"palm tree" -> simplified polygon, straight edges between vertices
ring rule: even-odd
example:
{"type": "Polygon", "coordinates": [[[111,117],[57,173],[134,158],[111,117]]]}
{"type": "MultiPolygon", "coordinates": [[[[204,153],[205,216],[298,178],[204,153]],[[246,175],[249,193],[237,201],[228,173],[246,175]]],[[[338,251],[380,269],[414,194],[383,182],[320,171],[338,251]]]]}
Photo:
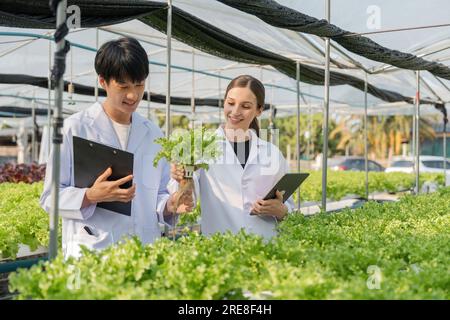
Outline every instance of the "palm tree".
{"type": "MultiPolygon", "coordinates": [[[[394,155],[400,155],[401,151],[402,143],[412,141],[412,116],[368,116],[368,149],[370,157],[380,159],[390,158],[394,155]]],[[[360,116],[354,115],[341,119],[338,123],[335,129],[330,132],[330,139],[334,139],[338,137],[337,149],[346,151],[356,155],[362,155],[364,152],[363,122],[360,116]]],[[[419,123],[420,127],[420,141],[422,142],[426,139],[432,139],[436,136],[434,130],[429,120],[421,118],[419,123]]]]}
{"type": "Polygon", "coordinates": [[[345,150],[345,155],[352,154],[360,154],[364,152],[364,140],[363,133],[362,129],[363,125],[359,116],[353,115],[344,118],[340,120],[335,128],[330,132],[329,139],[332,140],[336,139],[338,140],[336,148],[339,150],[345,150]]]}
{"type": "MultiPolygon", "coordinates": [[[[306,157],[310,155],[312,159],[318,154],[322,152],[323,144],[323,136],[322,132],[323,118],[323,114],[315,114],[310,117],[303,113],[300,117],[300,156],[306,157]],[[309,138],[305,138],[305,132],[310,130],[309,138]],[[309,141],[312,147],[308,150],[309,141]]],[[[291,117],[279,118],[275,118],[275,128],[279,130],[279,149],[286,155],[286,149],[289,144],[291,150],[295,152],[296,148],[296,134],[297,120],[296,116],[289,116],[291,117]]],[[[330,157],[336,153],[336,146],[337,142],[334,140],[329,140],[329,149],[330,157]]],[[[263,129],[267,128],[269,122],[266,118],[261,121],[261,128],[263,129]]],[[[334,120],[330,119],[329,126],[330,130],[334,129],[336,125],[334,120]]]]}

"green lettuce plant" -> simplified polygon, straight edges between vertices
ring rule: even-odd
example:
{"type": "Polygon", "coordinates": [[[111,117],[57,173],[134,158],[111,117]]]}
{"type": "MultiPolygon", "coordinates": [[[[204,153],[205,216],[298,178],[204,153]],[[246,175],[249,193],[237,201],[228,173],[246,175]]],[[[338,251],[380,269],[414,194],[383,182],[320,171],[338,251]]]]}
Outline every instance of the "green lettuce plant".
{"type": "MultiPolygon", "coordinates": [[[[155,139],[155,142],[161,145],[161,149],[157,154],[154,159],[153,165],[156,167],[161,159],[164,158],[169,162],[181,165],[186,169],[191,166],[196,170],[200,168],[207,170],[210,162],[216,159],[220,156],[221,152],[220,144],[218,143],[220,139],[213,131],[205,129],[207,127],[203,127],[186,130],[184,129],[174,131],[169,137],[164,137],[155,139]]],[[[192,175],[187,176],[192,178],[192,175]]]]}
{"type": "MultiPolygon", "coordinates": [[[[161,149],[156,155],[153,164],[156,167],[161,159],[164,158],[169,162],[183,166],[185,174],[183,181],[181,181],[175,206],[177,207],[182,196],[187,193],[193,193],[194,185],[192,179],[195,170],[202,169],[209,170],[209,164],[220,156],[222,151],[219,137],[211,130],[207,130],[206,127],[185,130],[176,130],[170,136],[156,139],[155,142],[161,144],[161,149]]],[[[186,221],[199,215],[199,205],[192,213],[186,213],[180,216],[181,221],[186,221]]]]}
{"type": "Polygon", "coordinates": [[[382,204],[370,202],[361,208],[345,210],[338,214],[319,214],[308,218],[300,214],[292,214],[278,226],[278,235],[268,241],[256,235],[240,232],[236,234],[226,233],[217,233],[207,237],[193,233],[174,241],[163,238],[150,245],[144,245],[136,238],[126,240],[115,246],[111,246],[100,252],[84,249],[82,258],[64,260],[61,256],[51,262],[41,263],[28,270],[22,269],[10,276],[10,291],[18,291],[17,299],[247,299],[253,297],[276,299],[450,299],[449,287],[450,281],[448,269],[450,262],[450,187],[431,194],[403,197],[400,201],[382,204]],[[372,270],[378,270],[381,277],[375,279],[372,270]],[[379,282],[377,289],[371,286],[374,279],[379,282]]]}
{"type": "Polygon", "coordinates": [[[30,184],[22,183],[0,183],[0,257],[5,258],[15,258],[19,250],[20,244],[28,245],[32,251],[36,250],[39,246],[47,246],[49,239],[49,215],[39,206],[39,197],[43,188],[43,182],[30,184]]]}

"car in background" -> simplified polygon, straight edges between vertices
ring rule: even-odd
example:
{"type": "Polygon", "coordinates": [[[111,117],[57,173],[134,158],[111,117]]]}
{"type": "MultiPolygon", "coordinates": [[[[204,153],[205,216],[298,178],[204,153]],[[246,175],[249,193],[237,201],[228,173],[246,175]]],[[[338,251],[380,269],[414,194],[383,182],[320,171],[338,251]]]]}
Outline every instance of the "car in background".
{"type": "MultiPolygon", "coordinates": [[[[361,157],[351,156],[353,157],[348,157],[334,158],[329,160],[328,166],[331,170],[340,171],[365,171],[365,158],[361,157]]],[[[368,171],[381,172],[385,171],[385,168],[377,162],[372,160],[368,160],[368,171]]]]}
{"type": "MultiPolygon", "coordinates": [[[[419,172],[432,173],[442,173],[444,166],[444,158],[437,156],[419,156],[419,172]]],[[[386,168],[386,172],[397,172],[414,173],[414,166],[415,158],[411,157],[404,157],[396,160],[392,163],[390,167],[386,168]]],[[[449,159],[446,159],[446,174],[450,173],[450,163],[449,159]]]]}

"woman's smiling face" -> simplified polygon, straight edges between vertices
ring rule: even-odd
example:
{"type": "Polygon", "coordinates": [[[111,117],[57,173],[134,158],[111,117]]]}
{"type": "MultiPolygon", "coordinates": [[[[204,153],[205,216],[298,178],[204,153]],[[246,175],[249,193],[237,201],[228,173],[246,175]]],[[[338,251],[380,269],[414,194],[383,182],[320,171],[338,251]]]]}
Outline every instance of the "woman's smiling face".
{"type": "Polygon", "coordinates": [[[234,87],[228,91],[228,93],[224,102],[224,113],[226,120],[225,129],[240,129],[245,131],[249,129],[250,124],[254,118],[261,114],[261,110],[257,104],[257,98],[250,88],[246,87],[234,87]]]}

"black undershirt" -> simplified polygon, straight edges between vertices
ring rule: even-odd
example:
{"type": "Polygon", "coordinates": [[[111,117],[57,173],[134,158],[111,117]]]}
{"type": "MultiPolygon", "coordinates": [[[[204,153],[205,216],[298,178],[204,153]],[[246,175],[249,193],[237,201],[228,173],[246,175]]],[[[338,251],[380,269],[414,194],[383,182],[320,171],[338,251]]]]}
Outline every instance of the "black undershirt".
{"type": "Polygon", "coordinates": [[[239,161],[239,162],[242,166],[244,168],[249,156],[250,148],[250,140],[247,140],[243,142],[231,142],[234,151],[239,161]]]}

